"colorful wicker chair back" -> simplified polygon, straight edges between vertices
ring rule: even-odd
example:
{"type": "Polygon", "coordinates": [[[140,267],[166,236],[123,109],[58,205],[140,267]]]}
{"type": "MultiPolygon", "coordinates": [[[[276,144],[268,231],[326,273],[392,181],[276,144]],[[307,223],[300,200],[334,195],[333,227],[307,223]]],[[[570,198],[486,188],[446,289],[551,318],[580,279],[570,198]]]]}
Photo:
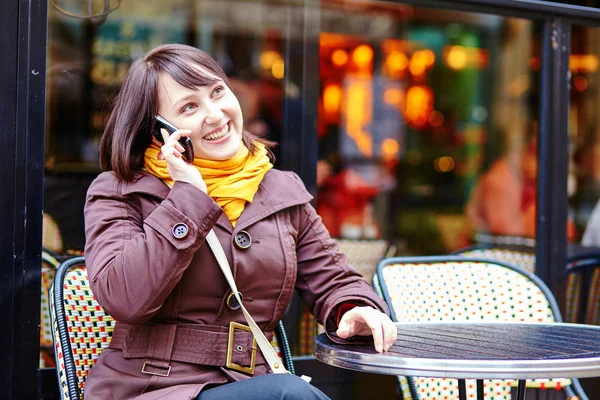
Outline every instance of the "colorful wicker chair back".
{"type": "Polygon", "coordinates": [[[567,322],[593,324],[594,325],[600,325],[600,254],[596,257],[589,257],[579,260],[573,260],[568,264],[567,275],[567,292],[566,296],[567,304],[565,318],[567,322]]]}
{"type": "Polygon", "coordinates": [[[341,239],[335,239],[341,252],[347,256],[351,265],[359,271],[367,281],[371,281],[375,273],[377,265],[386,255],[389,246],[387,240],[363,240],[341,239]]]}
{"type": "MultiPolygon", "coordinates": [[[[50,304],[50,313],[53,330],[56,363],[61,395],[62,400],[84,400],[84,385],[89,371],[104,349],[108,348],[116,322],[97,302],[90,288],[84,257],[77,257],[64,262],[58,269],[54,282],[49,290],[50,304]]],[[[295,373],[291,352],[284,326],[280,321],[273,337],[272,345],[280,356],[286,367],[291,373],[295,373]]]]}
{"type": "MultiPolygon", "coordinates": [[[[542,281],[534,275],[516,266],[498,261],[452,256],[439,257],[401,258],[386,259],[379,264],[377,273],[383,295],[392,312],[393,319],[398,322],[449,321],[516,321],[547,322],[562,321],[558,307],[552,294],[542,281]]],[[[400,384],[404,398],[439,399],[458,397],[458,381],[451,379],[425,378],[406,379],[400,378],[400,384]]],[[[511,399],[510,387],[517,382],[494,380],[485,382],[485,399],[511,399]]],[[[569,379],[553,380],[535,380],[539,388],[551,384],[564,389],[568,397],[575,395],[569,379]]],[[[468,382],[469,398],[475,395],[475,382],[468,382]]]]}
{"type": "Polygon", "coordinates": [[[53,326],[56,360],[62,399],[75,400],[84,399],[84,385],[88,372],[104,349],[108,348],[115,325],[115,320],[103,310],[96,300],[90,288],[83,257],[76,257],[63,263],[57,271],[55,279],[49,293],[51,317],[53,326]]]}
{"type": "Polygon", "coordinates": [[[56,271],[60,264],[58,256],[49,250],[43,248],[41,255],[42,260],[41,267],[41,292],[40,315],[40,368],[51,367],[55,367],[53,346],[52,327],[49,309],[50,305],[48,293],[54,279],[56,271]]]}
{"type": "Polygon", "coordinates": [[[471,257],[485,259],[490,259],[510,263],[518,266],[529,272],[534,273],[535,271],[535,255],[532,248],[530,251],[525,250],[521,250],[499,247],[473,247],[460,250],[454,253],[466,257],[471,257]]]}

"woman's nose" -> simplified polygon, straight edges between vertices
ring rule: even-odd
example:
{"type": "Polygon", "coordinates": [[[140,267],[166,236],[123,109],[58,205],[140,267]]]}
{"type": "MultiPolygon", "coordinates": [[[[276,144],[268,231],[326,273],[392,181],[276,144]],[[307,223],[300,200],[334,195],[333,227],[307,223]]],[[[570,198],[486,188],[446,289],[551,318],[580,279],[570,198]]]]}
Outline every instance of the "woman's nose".
{"type": "Polygon", "coordinates": [[[209,105],[211,106],[207,106],[206,110],[205,122],[210,125],[215,124],[219,122],[223,119],[224,114],[222,110],[218,106],[214,105],[209,105]]]}

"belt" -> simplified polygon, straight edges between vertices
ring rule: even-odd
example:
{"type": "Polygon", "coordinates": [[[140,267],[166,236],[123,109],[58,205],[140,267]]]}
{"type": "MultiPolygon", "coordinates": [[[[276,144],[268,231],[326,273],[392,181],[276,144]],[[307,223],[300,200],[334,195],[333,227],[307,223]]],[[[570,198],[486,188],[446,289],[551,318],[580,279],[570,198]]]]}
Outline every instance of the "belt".
{"type": "Polygon", "coordinates": [[[263,356],[257,349],[256,341],[249,327],[232,321],[229,327],[208,325],[191,325],[161,324],[134,326],[130,326],[126,334],[114,335],[109,348],[121,349],[125,358],[146,358],[142,372],[155,375],[168,376],[170,372],[170,361],[176,361],[204,365],[224,367],[253,375],[255,364],[265,364],[263,356]]]}

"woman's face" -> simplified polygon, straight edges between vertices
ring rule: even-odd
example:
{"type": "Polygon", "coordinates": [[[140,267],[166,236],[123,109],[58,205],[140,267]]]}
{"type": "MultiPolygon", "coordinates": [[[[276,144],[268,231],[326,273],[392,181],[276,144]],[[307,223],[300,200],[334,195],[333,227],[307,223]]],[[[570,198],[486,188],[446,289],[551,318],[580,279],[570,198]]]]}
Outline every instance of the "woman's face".
{"type": "Polygon", "coordinates": [[[195,157],[208,160],[227,160],[234,156],[240,149],[243,126],[243,118],[240,105],[236,97],[227,85],[220,78],[203,70],[198,67],[200,73],[219,80],[214,84],[190,89],[180,85],[168,73],[160,73],[158,87],[158,107],[160,115],[179,129],[187,129],[192,131],[190,136],[194,149],[195,157]]]}

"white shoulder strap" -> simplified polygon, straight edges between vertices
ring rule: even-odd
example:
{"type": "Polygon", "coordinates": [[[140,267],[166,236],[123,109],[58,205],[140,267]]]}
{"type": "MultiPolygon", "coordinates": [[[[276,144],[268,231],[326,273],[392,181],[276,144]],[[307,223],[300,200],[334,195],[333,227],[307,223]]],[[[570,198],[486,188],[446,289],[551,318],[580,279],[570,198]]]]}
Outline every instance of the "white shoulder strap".
{"type": "Polygon", "coordinates": [[[234,280],[232,274],[227,258],[221,245],[214,231],[211,229],[206,238],[206,242],[208,243],[214,254],[236,299],[241,306],[242,311],[262,353],[273,373],[289,373],[283,364],[281,360],[262,331],[255,322],[243,304],[234,280]]]}

